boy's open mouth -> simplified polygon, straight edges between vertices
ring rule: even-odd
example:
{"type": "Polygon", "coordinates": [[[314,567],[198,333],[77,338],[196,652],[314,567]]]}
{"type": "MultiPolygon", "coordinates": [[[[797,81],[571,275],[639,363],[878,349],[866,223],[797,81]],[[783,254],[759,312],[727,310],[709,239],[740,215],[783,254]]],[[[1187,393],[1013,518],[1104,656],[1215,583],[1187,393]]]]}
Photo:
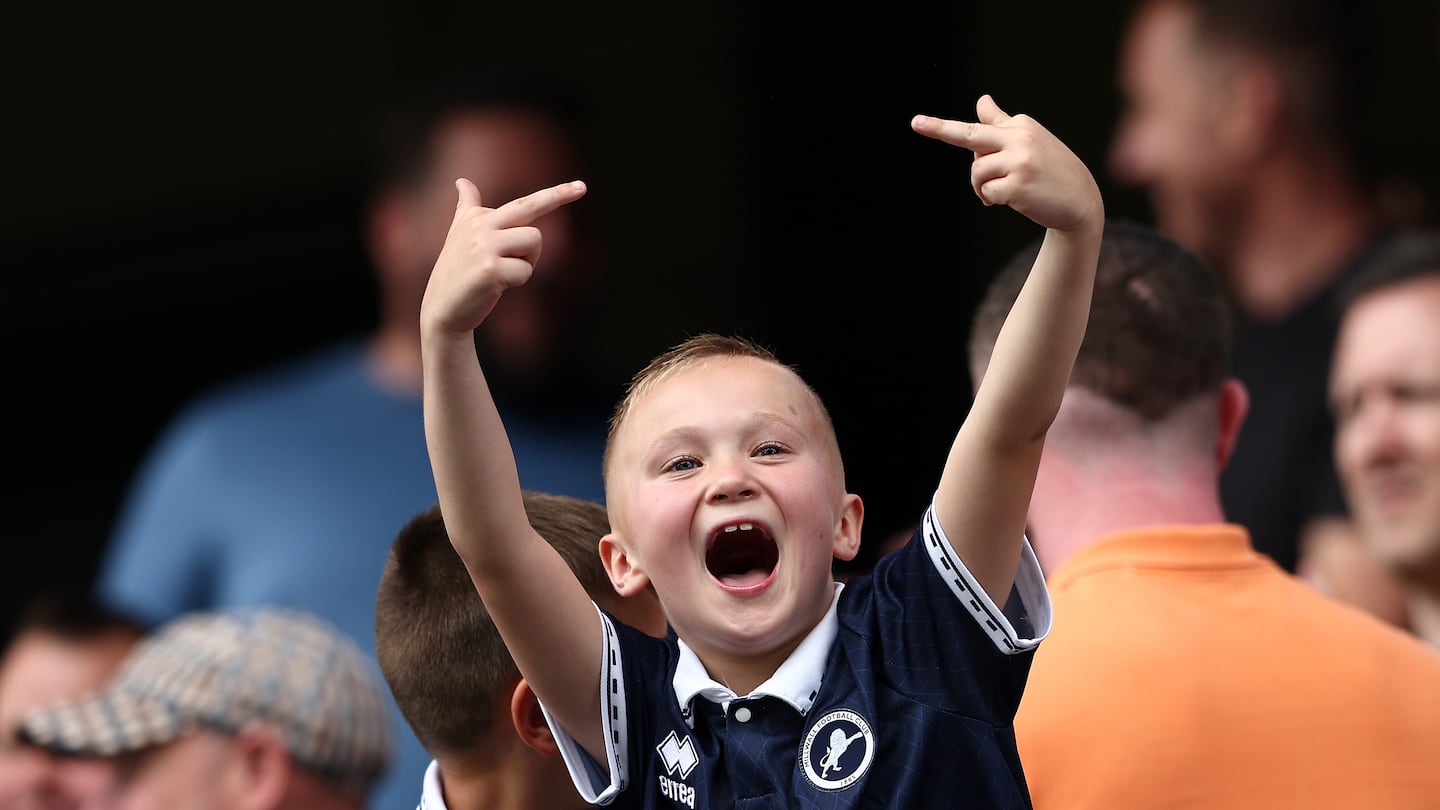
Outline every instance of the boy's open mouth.
{"type": "Polygon", "coordinates": [[[774,570],[778,562],[778,546],[764,529],[753,523],[741,523],[727,526],[715,536],[706,552],[706,566],[710,574],[725,586],[739,588],[756,585],[767,579],[774,570]]]}

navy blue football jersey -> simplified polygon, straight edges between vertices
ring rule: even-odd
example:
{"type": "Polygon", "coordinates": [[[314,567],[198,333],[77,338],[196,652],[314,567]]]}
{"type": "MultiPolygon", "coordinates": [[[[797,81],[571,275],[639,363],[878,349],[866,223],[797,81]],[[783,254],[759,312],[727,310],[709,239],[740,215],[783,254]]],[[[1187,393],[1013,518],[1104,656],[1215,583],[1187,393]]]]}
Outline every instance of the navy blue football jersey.
{"type": "Polygon", "coordinates": [[[1008,610],[1001,611],[975,583],[942,535],[930,509],[912,541],[877,564],[873,573],[840,586],[830,612],[769,681],[742,698],[710,679],[694,654],[682,641],[654,639],[604,617],[608,651],[605,666],[607,761],[599,764],[560,730],[556,731],[577,786],[590,801],[622,807],[669,808],[1019,808],[1031,807],[1012,728],[1035,646],[1050,627],[1050,606],[1041,571],[1027,543],[1008,610]]]}

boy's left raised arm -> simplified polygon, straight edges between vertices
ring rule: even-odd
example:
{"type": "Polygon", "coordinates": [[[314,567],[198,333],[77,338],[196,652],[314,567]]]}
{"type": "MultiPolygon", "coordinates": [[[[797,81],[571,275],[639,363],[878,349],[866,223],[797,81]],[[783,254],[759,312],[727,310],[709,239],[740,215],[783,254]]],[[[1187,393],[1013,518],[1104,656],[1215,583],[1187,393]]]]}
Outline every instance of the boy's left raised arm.
{"type": "Polygon", "coordinates": [[[1031,117],[1004,113],[987,94],[977,103],[977,123],[918,117],[911,123],[916,132],[972,151],[971,187],[986,205],[1007,205],[1047,229],[1042,247],[1020,295],[1004,323],[969,412],[950,450],[936,495],[936,516],[959,557],[995,603],[1003,606],[1015,581],[1027,514],[1045,436],[1056,415],[1086,328],[1104,221],[1103,203],[1092,174],[1073,152],[1031,117]]]}
{"type": "Polygon", "coordinates": [[[537,533],[528,519],[511,444],[476,354],[474,335],[507,290],[528,283],[540,255],[542,234],[533,222],[586,193],[582,183],[569,183],[538,191],[495,208],[485,206],[473,182],[458,178],[456,214],[427,285],[420,318],[424,372],[424,429],[439,500],[449,538],[520,672],[551,714],[599,763],[606,763],[610,745],[605,734],[601,690],[603,624],[583,586],[555,548],[537,533]]]}

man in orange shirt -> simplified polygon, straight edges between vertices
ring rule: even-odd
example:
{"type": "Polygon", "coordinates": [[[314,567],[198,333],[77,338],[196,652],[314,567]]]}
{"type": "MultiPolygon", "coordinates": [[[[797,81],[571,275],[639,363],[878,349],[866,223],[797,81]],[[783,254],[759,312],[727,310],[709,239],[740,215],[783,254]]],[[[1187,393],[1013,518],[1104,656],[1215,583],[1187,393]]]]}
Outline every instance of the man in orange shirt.
{"type": "MultiPolygon", "coordinates": [[[[1058,414],[1045,442],[1029,513],[1030,536],[1052,591],[1055,624],[1035,659],[1015,725],[1022,762],[1036,808],[1264,807],[1269,808],[1434,808],[1440,800],[1440,654],[1360,610],[1330,600],[1253,550],[1246,530],[1225,520],[1216,484],[1246,412],[1246,390],[1227,376],[1230,322],[1223,294],[1208,267],[1178,245],[1141,226],[1111,223],[1106,228],[1087,333],[1058,414]]],[[[978,311],[971,340],[972,372],[982,377],[998,328],[1023,283],[1028,252],[999,274],[978,311]]]]}

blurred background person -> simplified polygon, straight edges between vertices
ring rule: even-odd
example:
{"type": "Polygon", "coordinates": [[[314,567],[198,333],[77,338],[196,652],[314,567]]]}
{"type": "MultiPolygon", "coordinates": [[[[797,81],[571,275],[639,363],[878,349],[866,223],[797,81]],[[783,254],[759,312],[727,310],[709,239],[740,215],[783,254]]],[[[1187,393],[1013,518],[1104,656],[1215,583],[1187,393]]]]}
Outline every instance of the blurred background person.
{"type": "Polygon", "coordinates": [[[1227,517],[1249,528],[1256,548],[1293,572],[1306,544],[1349,531],[1331,452],[1333,427],[1324,396],[1336,326],[1333,291],[1385,229],[1360,149],[1365,113],[1361,91],[1369,88],[1366,17],[1341,0],[1144,0],[1133,7],[1118,59],[1123,110],[1111,144],[1110,162],[1113,178],[1146,191],[1157,229],[1194,251],[1219,272],[1238,313],[1232,373],[1250,390],[1250,412],[1220,486],[1227,517]]]}
{"type": "MultiPolygon", "coordinates": [[[[415,516],[397,536],[385,568],[377,598],[376,650],[381,669],[406,719],[434,759],[424,778],[419,810],[579,809],[589,806],[574,787],[535,694],[521,676],[450,541],[438,505],[415,516]]],[[[664,636],[667,624],[659,602],[652,590],[625,599],[614,590],[598,553],[598,539],[610,531],[605,507],[591,501],[526,491],[523,498],[532,527],[560,553],[597,605],[618,620],[653,636],[664,636]]]]}
{"type": "MultiPolygon", "coordinates": [[[[1227,374],[1230,344],[1227,302],[1215,275],[1193,254],[1147,227],[1111,222],[1105,232],[1087,332],[1057,415],[1045,441],[1029,513],[1029,534],[1054,599],[1054,625],[1036,655],[1013,728],[1035,808],[1117,810],[1166,807],[1426,810],[1440,797],[1440,653],[1369,614],[1331,599],[1254,551],[1245,528],[1226,519],[1217,481],[1246,416],[1245,386],[1227,374]]],[[[1020,290],[1038,245],[1022,253],[999,275],[978,310],[970,359],[976,381],[982,377],[1002,321],[1020,290]]]]}
{"type": "Polygon", "coordinates": [[[1337,422],[1335,457],[1365,555],[1352,554],[1325,559],[1322,574],[1345,597],[1409,629],[1429,643],[1440,648],[1440,231],[1397,236],[1342,292],[1344,307],[1330,387],[1330,400],[1337,422]],[[1399,592],[1400,610],[1394,611],[1391,591],[1399,592]],[[1388,578],[1378,578],[1372,567],[1377,563],[1388,578]]]}
{"type": "Polygon", "coordinates": [[[136,645],[109,683],[97,691],[29,714],[22,720],[21,738],[62,757],[96,759],[114,766],[114,784],[103,806],[117,810],[172,810],[190,806],[214,810],[359,810],[390,762],[392,741],[384,691],[367,656],[349,638],[319,618],[293,609],[260,608],[221,612],[193,612],[173,620],[136,645]]]}
{"type": "Polygon", "coordinates": [[[28,713],[92,692],[105,684],[140,635],[138,628],[124,618],[107,611],[84,595],[43,590],[20,615],[14,634],[0,657],[0,810],[69,810],[88,806],[107,795],[110,783],[109,765],[55,756],[21,741],[19,734],[21,721],[28,713]]]}
{"type": "MultiPolygon", "coordinates": [[[[270,604],[306,609],[334,623],[369,651],[374,649],[374,596],[389,545],[400,525],[437,499],[422,429],[419,309],[426,281],[454,214],[456,176],[472,178],[486,201],[497,204],[534,189],[586,175],[588,112],[580,99],[546,77],[497,67],[454,72],[407,93],[381,133],[376,186],[369,204],[367,240],[380,301],[378,328],[365,340],[342,342],[220,387],[189,405],[160,437],[133,482],[98,574],[98,594],[105,603],[149,626],[191,610],[270,604]]],[[[593,395],[574,343],[600,290],[599,257],[582,205],[540,220],[546,247],[533,284],[494,313],[496,328],[478,345],[507,424],[524,486],[602,500],[600,466],[610,398],[593,395]]],[[[408,802],[429,758],[393,709],[399,748],[394,780],[379,793],[378,806],[396,807],[408,802]]]]}

